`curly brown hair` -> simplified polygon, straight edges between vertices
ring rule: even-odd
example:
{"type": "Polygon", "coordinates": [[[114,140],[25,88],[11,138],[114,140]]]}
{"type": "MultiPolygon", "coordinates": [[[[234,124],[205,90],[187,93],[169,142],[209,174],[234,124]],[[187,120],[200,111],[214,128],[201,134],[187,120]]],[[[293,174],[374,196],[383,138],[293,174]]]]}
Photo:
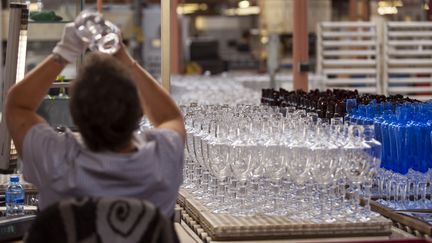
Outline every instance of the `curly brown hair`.
{"type": "Polygon", "coordinates": [[[86,56],[85,62],[72,86],[71,93],[70,108],[72,117],[74,122],[81,134],[87,147],[91,150],[96,152],[103,151],[116,151],[125,147],[129,144],[143,114],[137,89],[126,67],[116,59],[109,55],[98,53],[92,53],[86,56]]]}

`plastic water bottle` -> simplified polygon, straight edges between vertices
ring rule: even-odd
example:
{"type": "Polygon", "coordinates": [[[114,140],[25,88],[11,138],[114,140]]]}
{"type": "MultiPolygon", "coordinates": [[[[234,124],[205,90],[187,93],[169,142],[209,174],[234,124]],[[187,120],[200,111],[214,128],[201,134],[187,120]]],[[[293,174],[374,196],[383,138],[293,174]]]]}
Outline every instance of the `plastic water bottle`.
{"type": "Polygon", "coordinates": [[[24,204],[25,192],[19,181],[19,176],[14,175],[10,177],[10,182],[7,188],[5,193],[6,205],[6,216],[15,216],[24,215],[24,204]]]}

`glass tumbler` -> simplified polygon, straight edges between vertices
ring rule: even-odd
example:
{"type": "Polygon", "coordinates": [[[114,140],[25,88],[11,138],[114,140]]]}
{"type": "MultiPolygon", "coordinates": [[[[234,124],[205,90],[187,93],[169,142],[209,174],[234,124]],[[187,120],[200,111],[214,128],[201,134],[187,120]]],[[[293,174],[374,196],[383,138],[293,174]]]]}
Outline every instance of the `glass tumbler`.
{"type": "Polygon", "coordinates": [[[119,49],[121,44],[120,30],[114,24],[109,21],[105,20],[100,13],[88,10],[85,10],[76,18],[75,23],[76,31],[79,37],[85,42],[89,44],[89,49],[93,51],[97,51],[108,54],[112,54],[116,53],[119,49]]]}

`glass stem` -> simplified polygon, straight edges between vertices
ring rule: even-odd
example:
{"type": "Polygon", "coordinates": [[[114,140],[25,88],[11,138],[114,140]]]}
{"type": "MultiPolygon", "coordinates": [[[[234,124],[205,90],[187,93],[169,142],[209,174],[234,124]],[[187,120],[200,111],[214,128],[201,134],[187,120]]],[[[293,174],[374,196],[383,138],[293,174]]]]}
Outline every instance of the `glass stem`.
{"type": "Polygon", "coordinates": [[[356,182],[357,183],[353,183],[354,190],[353,193],[353,199],[354,213],[357,214],[358,214],[360,202],[360,184],[356,182]]]}
{"type": "Polygon", "coordinates": [[[241,181],[240,184],[238,192],[238,198],[240,201],[240,212],[243,213],[246,211],[245,202],[245,200],[247,196],[247,186],[246,181],[241,181]]]}
{"type": "Polygon", "coordinates": [[[194,176],[195,178],[194,183],[197,188],[199,188],[201,185],[202,174],[202,170],[200,165],[196,165],[195,168],[195,176],[194,176]]]}
{"type": "Polygon", "coordinates": [[[318,185],[319,192],[320,196],[320,221],[324,221],[326,216],[327,197],[327,187],[324,183],[324,185],[318,185]]]}
{"type": "Polygon", "coordinates": [[[279,210],[279,205],[278,203],[280,190],[281,184],[281,179],[278,179],[272,183],[273,191],[274,195],[273,196],[273,208],[274,212],[278,212],[279,210]]]}
{"type": "Polygon", "coordinates": [[[297,197],[295,202],[294,205],[296,206],[294,207],[299,209],[299,212],[305,212],[304,207],[305,209],[305,205],[304,201],[306,196],[306,189],[305,185],[297,185],[297,194],[296,192],[297,197]]]}
{"type": "Polygon", "coordinates": [[[401,190],[401,207],[402,205],[403,209],[405,209],[407,205],[407,201],[408,185],[410,185],[406,183],[404,184],[403,185],[403,186],[401,190]]]}
{"type": "Polygon", "coordinates": [[[305,185],[305,191],[304,195],[303,200],[305,206],[312,206],[313,200],[312,202],[313,194],[313,184],[309,182],[308,181],[305,185]]]}
{"type": "Polygon", "coordinates": [[[386,200],[386,197],[384,191],[385,180],[384,178],[380,178],[379,181],[379,188],[378,192],[379,190],[378,195],[379,193],[378,197],[381,198],[382,196],[383,200],[386,200]]]}
{"type": "Polygon", "coordinates": [[[341,208],[342,207],[343,207],[345,203],[346,193],[346,182],[345,180],[342,180],[338,181],[338,194],[341,208]]]}
{"type": "Polygon", "coordinates": [[[238,187],[237,189],[238,184],[236,179],[232,178],[230,178],[230,182],[229,185],[230,185],[228,189],[229,199],[235,201],[236,197],[237,199],[237,193],[238,195],[237,191],[238,187]]]}
{"type": "Polygon", "coordinates": [[[364,191],[363,194],[365,202],[364,208],[367,215],[369,215],[371,211],[370,203],[371,199],[371,192],[372,184],[367,182],[363,184],[364,191]]]}
{"type": "Polygon", "coordinates": [[[226,180],[222,180],[221,182],[220,180],[219,186],[219,190],[216,191],[218,191],[217,194],[218,195],[217,198],[221,205],[224,206],[225,202],[226,192],[226,180]]]}
{"type": "Polygon", "coordinates": [[[259,193],[260,186],[259,180],[252,180],[251,185],[252,192],[251,197],[252,202],[254,202],[256,208],[260,208],[259,202],[260,204],[259,193]]]}
{"type": "Polygon", "coordinates": [[[328,213],[332,219],[335,215],[335,206],[337,198],[336,195],[336,191],[337,185],[335,183],[331,183],[333,184],[330,184],[328,188],[329,188],[328,194],[329,198],[329,211],[328,213]]]}
{"type": "Polygon", "coordinates": [[[386,196],[388,201],[391,202],[392,192],[392,181],[390,180],[388,180],[386,184],[387,185],[386,188],[386,195],[388,196],[386,196]]]}
{"type": "Polygon", "coordinates": [[[421,200],[423,204],[426,203],[426,199],[427,187],[427,183],[425,182],[426,183],[422,183],[421,186],[421,200]]]}
{"type": "Polygon", "coordinates": [[[414,182],[414,201],[417,201],[419,198],[419,184],[418,182],[414,182]]]}
{"type": "Polygon", "coordinates": [[[219,182],[217,178],[213,176],[211,176],[211,184],[212,198],[216,198],[216,197],[218,193],[218,184],[219,182]]]}
{"type": "Polygon", "coordinates": [[[207,170],[203,170],[202,173],[202,179],[201,186],[200,188],[204,191],[202,192],[207,192],[209,188],[209,178],[210,180],[209,172],[207,170]]]}
{"type": "Polygon", "coordinates": [[[268,190],[264,189],[267,188],[268,188],[269,183],[269,179],[268,178],[264,178],[263,181],[263,185],[264,191],[263,195],[264,199],[264,207],[267,208],[270,203],[269,200],[269,194],[268,190]]]}

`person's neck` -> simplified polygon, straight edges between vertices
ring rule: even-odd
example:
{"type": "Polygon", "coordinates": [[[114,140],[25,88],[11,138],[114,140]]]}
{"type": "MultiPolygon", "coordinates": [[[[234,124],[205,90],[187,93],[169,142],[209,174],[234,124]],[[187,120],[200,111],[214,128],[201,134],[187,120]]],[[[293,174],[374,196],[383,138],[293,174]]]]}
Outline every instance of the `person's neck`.
{"type": "Polygon", "coordinates": [[[120,149],[115,152],[120,153],[125,153],[123,154],[135,152],[137,149],[136,145],[131,141],[128,145],[123,148],[120,149]]]}

